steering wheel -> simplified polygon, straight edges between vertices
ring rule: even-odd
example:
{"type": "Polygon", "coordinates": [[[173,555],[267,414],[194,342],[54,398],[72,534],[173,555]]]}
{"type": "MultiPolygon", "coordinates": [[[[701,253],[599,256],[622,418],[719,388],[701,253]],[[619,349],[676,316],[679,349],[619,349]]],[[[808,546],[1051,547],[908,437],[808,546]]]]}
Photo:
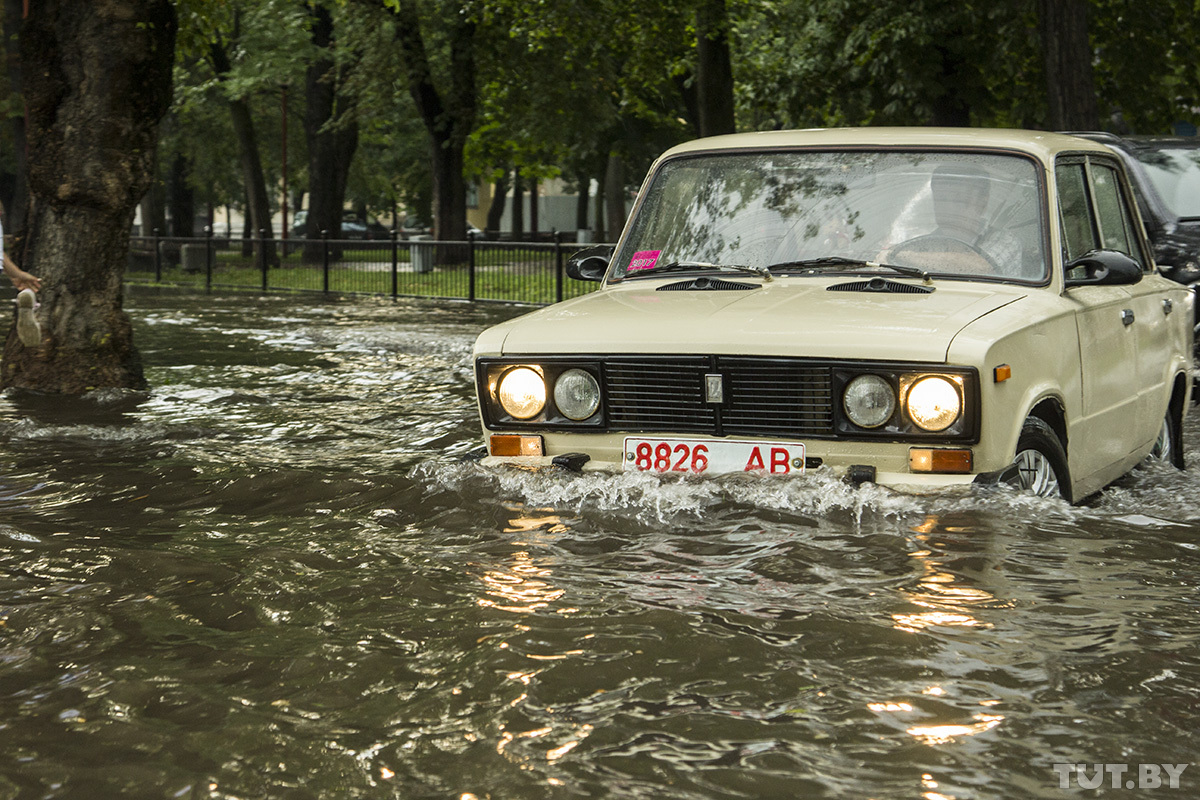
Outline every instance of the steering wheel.
{"type": "MultiPolygon", "coordinates": [[[[986,253],[974,245],[944,234],[930,233],[908,239],[889,250],[888,259],[899,263],[928,269],[932,266],[927,261],[919,258],[913,259],[912,256],[920,254],[947,253],[971,254],[984,262],[990,272],[998,275],[1001,271],[999,265],[986,253]],[[903,258],[906,253],[909,257],[906,262],[903,258]]],[[[977,270],[967,270],[973,272],[977,270]]]]}

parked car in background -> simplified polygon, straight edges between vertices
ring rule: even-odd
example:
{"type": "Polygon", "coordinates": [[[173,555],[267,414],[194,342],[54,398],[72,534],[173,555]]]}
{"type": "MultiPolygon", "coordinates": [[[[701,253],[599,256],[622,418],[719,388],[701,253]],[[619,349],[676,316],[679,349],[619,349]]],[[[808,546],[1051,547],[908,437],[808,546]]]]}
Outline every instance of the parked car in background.
{"type": "Polygon", "coordinates": [[[400,230],[402,238],[406,239],[421,236],[428,236],[432,234],[432,226],[429,222],[414,214],[408,214],[405,219],[400,230]]]}
{"type": "MultiPolygon", "coordinates": [[[[422,219],[415,215],[409,215],[405,220],[400,230],[401,238],[408,239],[433,236],[434,232],[433,224],[422,219]]],[[[469,221],[467,221],[467,237],[483,238],[485,232],[469,221]]]]}
{"type": "Polygon", "coordinates": [[[1193,292],[1157,273],[1136,214],[1132,190],[1114,152],[1099,143],[1068,135],[998,130],[878,128],[758,133],[703,139],[671,149],[654,164],[618,245],[579,253],[567,265],[572,277],[603,282],[598,291],[492,327],[478,337],[474,351],[476,386],[488,464],[670,474],[746,473],[790,476],[821,467],[851,479],[916,490],[1002,481],[1041,495],[1080,501],[1152,456],[1182,467],[1181,429],[1191,389],[1193,292]]]}
{"type": "MultiPolygon", "coordinates": [[[[370,218],[365,220],[352,211],[346,211],[343,215],[341,226],[340,238],[358,240],[363,239],[380,240],[390,238],[390,230],[374,219],[370,218]]],[[[300,210],[295,212],[292,227],[292,237],[297,238],[306,238],[308,210],[300,210]]]]}
{"type": "Polygon", "coordinates": [[[361,218],[353,212],[345,212],[341,224],[341,237],[347,239],[361,239],[380,240],[390,238],[390,230],[373,218],[361,218]]]}
{"type": "Polygon", "coordinates": [[[1110,133],[1082,132],[1076,134],[1108,145],[1121,157],[1130,175],[1140,211],[1160,271],[1169,278],[1194,288],[1200,281],[1200,138],[1175,136],[1118,136],[1110,133]]]}

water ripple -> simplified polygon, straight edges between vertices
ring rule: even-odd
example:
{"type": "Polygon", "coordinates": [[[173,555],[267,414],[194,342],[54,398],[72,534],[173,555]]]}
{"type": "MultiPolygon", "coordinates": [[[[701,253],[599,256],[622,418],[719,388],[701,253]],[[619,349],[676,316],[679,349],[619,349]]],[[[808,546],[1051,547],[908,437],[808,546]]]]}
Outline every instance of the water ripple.
{"type": "MultiPolygon", "coordinates": [[[[1055,763],[1189,763],[1200,731],[1200,666],[1195,633],[1200,604],[1199,473],[1147,465],[1077,508],[1000,489],[918,496],[844,484],[820,469],[800,479],[685,479],[486,468],[462,458],[479,443],[469,356],[476,331],[519,310],[400,302],[132,294],[130,304],[152,391],[102,394],[63,404],[13,394],[0,401],[0,797],[543,797],[711,798],[781,797],[1060,798],[1055,763]]],[[[1197,463],[1200,424],[1194,414],[1185,427],[1185,453],[1197,463]]]]}

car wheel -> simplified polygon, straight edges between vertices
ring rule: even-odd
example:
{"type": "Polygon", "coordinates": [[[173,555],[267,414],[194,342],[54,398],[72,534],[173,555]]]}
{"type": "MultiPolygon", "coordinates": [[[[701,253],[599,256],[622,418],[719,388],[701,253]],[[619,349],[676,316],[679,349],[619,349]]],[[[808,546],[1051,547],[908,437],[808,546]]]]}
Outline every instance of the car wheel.
{"type": "Polygon", "coordinates": [[[1018,442],[1014,464],[1016,471],[1010,483],[1016,488],[1043,497],[1059,497],[1071,501],[1070,481],[1065,450],[1053,429],[1041,418],[1031,417],[1024,422],[1018,442]]]}
{"type": "Polygon", "coordinates": [[[1150,455],[1151,459],[1170,464],[1179,470],[1185,467],[1182,447],[1181,431],[1178,418],[1173,409],[1169,407],[1150,455]]]}

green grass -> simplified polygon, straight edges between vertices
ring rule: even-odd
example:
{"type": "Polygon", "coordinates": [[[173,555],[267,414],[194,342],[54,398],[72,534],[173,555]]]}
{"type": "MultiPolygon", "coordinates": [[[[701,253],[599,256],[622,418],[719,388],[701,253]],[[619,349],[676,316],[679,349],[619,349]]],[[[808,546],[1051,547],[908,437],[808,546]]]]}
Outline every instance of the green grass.
{"type": "MultiPolygon", "coordinates": [[[[279,266],[267,270],[267,291],[300,291],[373,294],[389,296],[394,293],[390,245],[377,249],[343,250],[338,261],[330,264],[327,287],[323,264],[303,264],[299,250],[288,253],[279,266]]],[[[552,251],[515,248],[495,251],[482,249],[478,251],[475,281],[475,298],[527,304],[548,304],[555,301],[555,268],[552,251]]],[[[395,295],[467,299],[469,294],[469,269],[466,263],[442,264],[427,272],[413,272],[406,249],[399,249],[394,289],[395,295]]],[[[215,250],[211,285],[215,288],[263,290],[263,272],[252,257],[246,258],[239,250],[215,250]]],[[[203,289],[207,281],[205,273],[188,273],[177,267],[163,267],[161,283],[203,289]]],[[[563,278],[564,299],[588,293],[598,286],[594,284],[563,278]]],[[[143,271],[125,273],[127,283],[155,285],[154,274],[143,271]]]]}

